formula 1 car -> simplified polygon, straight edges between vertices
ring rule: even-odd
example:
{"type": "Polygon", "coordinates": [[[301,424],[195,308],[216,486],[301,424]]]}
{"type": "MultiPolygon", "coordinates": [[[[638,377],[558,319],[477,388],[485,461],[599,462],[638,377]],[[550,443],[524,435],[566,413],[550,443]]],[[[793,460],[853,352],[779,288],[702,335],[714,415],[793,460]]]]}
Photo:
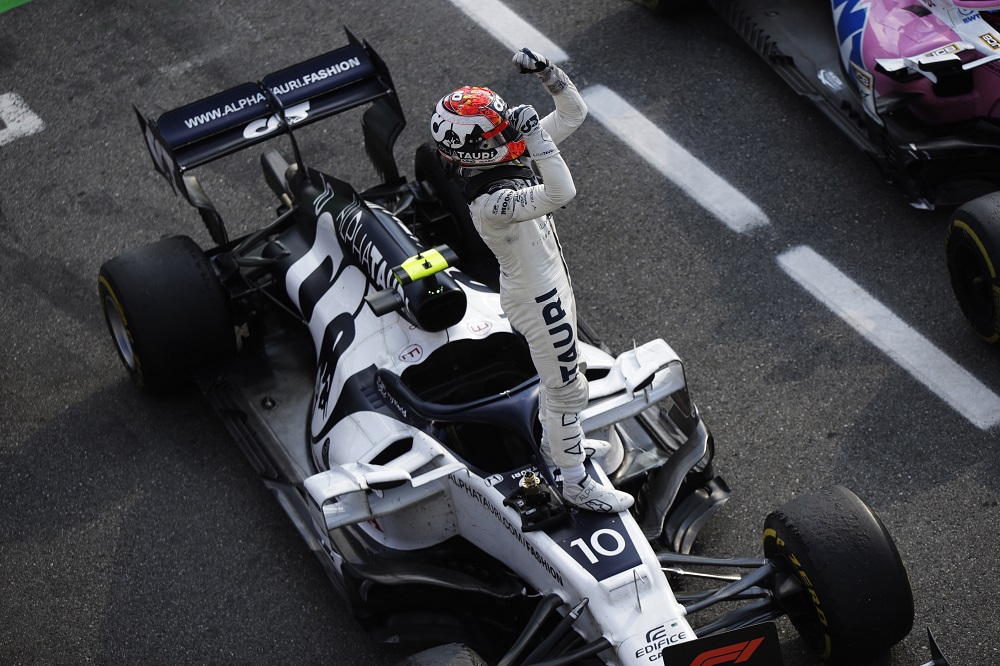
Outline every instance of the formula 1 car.
{"type": "Polygon", "coordinates": [[[810,647],[823,657],[857,665],[906,637],[913,623],[913,601],[905,567],[879,516],[851,491],[838,485],[794,499],[764,521],[763,556],[736,558],[692,554],[695,537],[731,494],[714,465],[714,441],[688,392],[683,362],[666,341],[654,340],[614,356],[581,321],[578,362],[590,381],[590,403],[580,416],[587,434],[611,442],[612,452],[586,462],[590,474],[635,495],[635,507],[618,515],[578,511],[561,501],[558,473],[539,462],[538,378],[523,340],[503,316],[496,287],[497,269],[469,222],[467,204],[429,143],[416,151],[414,181],[400,174],[392,150],[405,122],[388,68],[371,46],[348,32],[348,45],[154,117],[135,111],[155,167],[199,212],[215,245],[206,252],[187,236],[170,236],[110,259],[99,269],[98,292],[109,330],[126,370],[136,385],[155,396],[195,379],[266,485],[275,495],[363,627],[378,641],[413,642],[419,650],[407,663],[446,664],[782,664],[774,620],[787,615],[810,647]],[[271,147],[260,155],[264,179],[279,201],[276,218],[251,234],[230,240],[226,226],[191,169],[279,136],[290,144],[293,162],[271,147]],[[362,105],[365,149],[382,182],[364,191],[304,164],[294,132],[300,127],[362,105]]]}
{"type": "MultiPolygon", "coordinates": [[[[873,159],[886,179],[898,186],[915,207],[931,209],[939,205],[953,210],[947,231],[946,254],[952,286],[962,311],[978,335],[988,343],[1000,343],[1000,193],[1000,35],[1000,0],[707,0],[709,5],[799,94],[810,100],[857,146],[873,159]]],[[[688,4],[678,0],[641,0],[649,7],[665,14],[688,4]]]]}

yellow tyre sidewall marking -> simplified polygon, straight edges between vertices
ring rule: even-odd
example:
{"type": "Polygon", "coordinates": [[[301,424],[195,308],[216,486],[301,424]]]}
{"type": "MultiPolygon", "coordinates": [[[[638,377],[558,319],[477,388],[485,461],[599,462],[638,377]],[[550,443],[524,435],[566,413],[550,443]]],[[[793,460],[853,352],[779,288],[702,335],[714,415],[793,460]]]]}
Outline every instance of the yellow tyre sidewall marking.
{"type": "Polygon", "coordinates": [[[995,268],[987,251],[984,245],[977,234],[968,224],[961,220],[955,219],[953,224],[968,234],[972,239],[986,263],[992,279],[996,282],[997,274],[995,268]]]}
{"type": "Polygon", "coordinates": [[[768,528],[762,533],[765,544],[769,538],[774,539],[776,545],[783,553],[787,561],[795,567],[800,581],[807,591],[823,629],[824,647],[823,652],[819,655],[821,659],[829,659],[832,651],[832,640],[830,635],[828,622],[824,611],[821,606],[820,598],[813,587],[811,580],[798,559],[787,547],[786,542],[779,537],[774,529],[768,528]]]}
{"type": "Polygon", "coordinates": [[[953,226],[963,230],[972,240],[976,246],[985,262],[992,278],[992,289],[994,305],[994,327],[995,333],[991,336],[980,336],[985,341],[989,343],[996,342],[1000,337],[1000,284],[997,283],[997,273],[992,261],[984,245],[979,237],[971,227],[970,225],[961,220],[957,219],[953,221],[953,226]]]}

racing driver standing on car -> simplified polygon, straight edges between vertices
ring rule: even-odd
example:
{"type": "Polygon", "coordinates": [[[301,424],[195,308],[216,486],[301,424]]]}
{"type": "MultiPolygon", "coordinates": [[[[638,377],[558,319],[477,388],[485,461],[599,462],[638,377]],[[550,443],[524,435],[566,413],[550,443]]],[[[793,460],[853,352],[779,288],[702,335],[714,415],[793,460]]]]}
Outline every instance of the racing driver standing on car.
{"type": "Polygon", "coordinates": [[[588,449],[606,452],[609,443],[585,439],[578,415],[589,401],[588,384],[578,365],[576,305],[571,283],[551,214],[576,196],[572,175],[556,146],[584,122],[588,107],[567,75],[543,56],[524,47],[512,57],[518,73],[535,73],[554,100],[556,110],[541,119],[530,104],[508,109],[503,99],[489,88],[464,86],[439,100],[431,120],[431,132],[441,156],[458,167],[453,173],[462,184],[474,226],[499,261],[501,307],[515,329],[526,338],[540,381],[539,416],[542,426],[541,452],[545,463],[562,471],[562,497],[571,505],[597,512],[621,512],[633,504],[632,496],[595,480],[583,467],[588,449]],[[539,177],[526,164],[529,156],[539,177]]]}

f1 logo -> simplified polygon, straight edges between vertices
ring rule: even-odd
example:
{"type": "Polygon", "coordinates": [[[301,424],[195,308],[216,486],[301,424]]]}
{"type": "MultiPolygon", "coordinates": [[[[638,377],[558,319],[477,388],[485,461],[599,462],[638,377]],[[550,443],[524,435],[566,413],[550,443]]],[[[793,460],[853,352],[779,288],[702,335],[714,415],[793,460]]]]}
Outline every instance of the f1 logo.
{"type": "Polygon", "coordinates": [[[722,666],[730,664],[745,666],[782,666],[783,662],[775,624],[770,622],[755,625],[682,643],[665,648],[661,655],[663,666],[722,666]]]}
{"type": "Polygon", "coordinates": [[[742,642],[704,652],[693,661],[690,666],[714,666],[731,663],[744,663],[749,660],[759,645],[764,641],[763,637],[746,642],[742,642]]]}

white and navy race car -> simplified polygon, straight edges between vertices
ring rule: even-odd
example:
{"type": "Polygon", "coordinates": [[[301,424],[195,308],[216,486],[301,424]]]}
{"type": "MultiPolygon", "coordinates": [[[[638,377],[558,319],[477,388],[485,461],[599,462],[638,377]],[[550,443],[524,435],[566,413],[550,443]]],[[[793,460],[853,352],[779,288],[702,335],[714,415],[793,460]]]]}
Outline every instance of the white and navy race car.
{"type": "Polygon", "coordinates": [[[110,259],[99,271],[99,299],[120,358],[135,384],[155,396],[196,380],[262,479],[279,501],[363,626],[376,640],[438,645],[413,656],[411,664],[781,664],[775,619],[787,615],[819,656],[857,665],[887,649],[911,631],[914,603],[904,566],[889,534],[875,513],[852,492],[838,485],[795,500],[766,517],[762,555],[744,558],[692,555],[698,532],[729,497],[729,488],[713,467],[714,442],[688,392],[683,362],[665,341],[653,340],[615,356],[581,322],[579,352],[590,386],[590,403],[580,416],[587,435],[612,442],[612,452],[586,463],[591,474],[636,496],[632,510],[613,515],[577,511],[560,500],[558,475],[539,462],[538,379],[523,339],[503,315],[496,289],[497,266],[471,227],[463,197],[429,144],[416,151],[416,180],[401,177],[392,148],[405,123],[388,69],[371,47],[348,32],[347,46],[162,114],[156,120],[135,110],[156,169],[198,210],[215,245],[205,251],[186,236],[170,236],[110,259]],[[265,180],[280,202],[276,218],[249,235],[234,239],[191,170],[279,136],[291,146],[292,163],[272,148],[260,155],[265,180]],[[362,105],[366,150],[383,182],[364,191],[302,163],[294,129],[362,105]],[[707,585],[683,586],[693,576],[707,585]]]}

